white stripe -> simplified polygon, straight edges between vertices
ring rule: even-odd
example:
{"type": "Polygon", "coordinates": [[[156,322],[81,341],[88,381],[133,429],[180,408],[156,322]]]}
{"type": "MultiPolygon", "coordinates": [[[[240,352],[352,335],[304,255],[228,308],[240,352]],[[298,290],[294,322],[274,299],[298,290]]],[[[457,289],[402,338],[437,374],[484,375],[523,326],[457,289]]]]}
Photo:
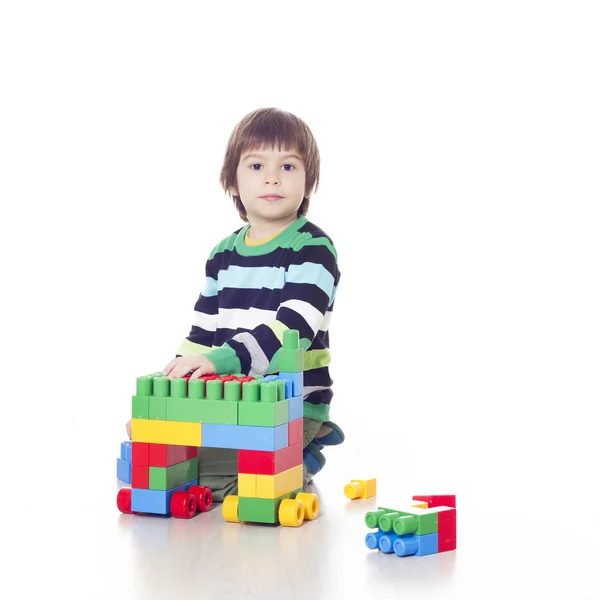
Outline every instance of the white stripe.
{"type": "Polygon", "coordinates": [[[270,362],[255,338],[248,332],[244,332],[234,336],[232,339],[241,343],[245,346],[249,353],[251,358],[251,366],[249,375],[253,375],[258,374],[263,375],[266,373],[269,363],[270,362]]]}
{"type": "Polygon", "coordinates": [[[211,315],[198,311],[194,311],[193,325],[201,328],[207,331],[216,331],[217,323],[217,315],[211,315]]]}
{"type": "Polygon", "coordinates": [[[275,319],[276,315],[276,311],[272,310],[265,310],[252,307],[249,309],[219,309],[219,316],[218,321],[220,329],[226,328],[229,329],[238,329],[238,328],[251,330],[264,323],[275,319]]]}
{"type": "Polygon", "coordinates": [[[328,330],[329,328],[332,315],[332,311],[327,311],[320,326],[319,331],[323,331],[324,332],[328,330]]]}
{"type": "Polygon", "coordinates": [[[311,328],[315,336],[317,333],[323,320],[323,314],[311,304],[307,302],[295,299],[292,299],[281,303],[280,307],[286,307],[300,314],[311,328]]]}
{"type": "Polygon", "coordinates": [[[305,386],[303,389],[303,399],[305,399],[312,393],[317,391],[321,391],[325,390],[330,389],[330,386],[305,386]]]}

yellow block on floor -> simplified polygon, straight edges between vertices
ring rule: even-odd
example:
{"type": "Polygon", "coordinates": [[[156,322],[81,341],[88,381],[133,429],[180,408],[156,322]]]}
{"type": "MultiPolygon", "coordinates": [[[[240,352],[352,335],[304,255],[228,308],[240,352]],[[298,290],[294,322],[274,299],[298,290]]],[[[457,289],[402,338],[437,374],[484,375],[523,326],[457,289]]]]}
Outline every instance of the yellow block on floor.
{"type": "Polygon", "coordinates": [[[193,446],[202,446],[202,423],[139,419],[132,419],[132,420],[132,441],[137,442],[193,446]]]}
{"type": "Polygon", "coordinates": [[[303,473],[302,464],[275,475],[256,475],[256,498],[273,499],[277,498],[283,494],[296,490],[303,487],[303,473]]]}

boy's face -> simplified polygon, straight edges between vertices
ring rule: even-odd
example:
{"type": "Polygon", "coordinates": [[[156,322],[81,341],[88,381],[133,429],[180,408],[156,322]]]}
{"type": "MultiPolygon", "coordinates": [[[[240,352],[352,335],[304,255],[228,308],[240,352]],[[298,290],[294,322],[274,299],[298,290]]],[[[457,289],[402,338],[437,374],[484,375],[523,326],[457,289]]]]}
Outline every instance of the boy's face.
{"type": "Polygon", "coordinates": [[[238,187],[233,189],[234,195],[238,195],[246,210],[249,223],[285,223],[294,217],[304,198],[306,178],[305,167],[297,150],[262,150],[247,150],[242,152],[237,170],[237,181],[238,187]]]}

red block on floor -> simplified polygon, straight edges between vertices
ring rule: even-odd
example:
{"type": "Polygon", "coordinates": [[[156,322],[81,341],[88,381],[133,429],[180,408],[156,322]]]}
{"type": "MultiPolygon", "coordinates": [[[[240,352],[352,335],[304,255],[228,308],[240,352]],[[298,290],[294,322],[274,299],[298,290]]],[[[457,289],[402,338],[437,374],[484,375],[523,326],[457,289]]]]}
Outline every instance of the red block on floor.
{"type": "Polygon", "coordinates": [[[160,444],[148,443],[148,466],[168,467],[190,459],[198,455],[198,447],[194,446],[183,446],[164,444],[160,444]]]}
{"type": "Polygon", "coordinates": [[[456,518],[456,508],[445,511],[438,512],[438,552],[441,552],[456,549],[456,537],[457,533],[456,518]]]}
{"type": "Polygon", "coordinates": [[[303,455],[301,442],[276,451],[239,450],[238,455],[238,469],[239,473],[259,474],[268,475],[275,475],[298,465],[302,463],[303,455]]]}

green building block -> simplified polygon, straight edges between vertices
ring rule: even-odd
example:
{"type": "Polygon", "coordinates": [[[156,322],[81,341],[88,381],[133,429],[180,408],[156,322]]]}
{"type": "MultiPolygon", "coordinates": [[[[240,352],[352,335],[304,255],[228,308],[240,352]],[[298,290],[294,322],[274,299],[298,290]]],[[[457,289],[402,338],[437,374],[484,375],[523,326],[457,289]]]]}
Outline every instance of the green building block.
{"type": "Polygon", "coordinates": [[[244,522],[267,523],[273,524],[279,522],[278,512],[282,499],[293,498],[299,493],[303,491],[301,487],[298,489],[284,494],[275,499],[267,499],[238,497],[238,519],[244,522]]]}
{"type": "Polygon", "coordinates": [[[198,379],[190,379],[188,383],[188,397],[194,399],[205,399],[205,384],[204,380],[198,379]]]}
{"type": "Polygon", "coordinates": [[[152,377],[146,376],[138,377],[136,381],[136,396],[147,397],[151,396],[153,393],[153,384],[152,377]]]}
{"type": "Polygon", "coordinates": [[[166,420],[167,416],[167,411],[166,407],[167,403],[167,398],[163,397],[151,396],[149,399],[149,413],[148,418],[155,420],[166,420]]]}
{"type": "Polygon", "coordinates": [[[403,510],[397,510],[378,506],[378,510],[368,513],[365,517],[365,521],[368,527],[378,527],[384,531],[388,532],[393,530],[401,535],[412,533],[416,535],[424,535],[438,532],[438,513],[434,512],[426,513],[418,508],[413,509],[407,508],[403,510]]]}
{"type": "Polygon", "coordinates": [[[283,341],[282,345],[284,349],[289,349],[293,350],[299,348],[299,330],[286,330],[283,334],[283,341]]]}
{"type": "Polygon", "coordinates": [[[223,382],[219,379],[214,380],[208,380],[206,383],[206,398],[210,400],[223,400],[223,382]]]}
{"type": "Polygon", "coordinates": [[[158,397],[168,397],[170,394],[170,382],[169,377],[161,376],[157,377],[153,380],[153,391],[151,395],[158,397]]]}
{"type": "Polygon", "coordinates": [[[283,400],[275,403],[253,402],[239,402],[238,425],[268,426],[272,427],[283,424],[289,421],[289,413],[288,400],[283,400]]]}
{"type": "Polygon", "coordinates": [[[279,371],[283,372],[294,373],[304,371],[304,351],[301,349],[292,350],[292,349],[281,348],[277,354],[279,371]]]}
{"type": "Polygon", "coordinates": [[[176,378],[171,380],[170,387],[170,397],[175,398],[183,398],[187,397],[187,380],[184,378],[176,378]]]}
{"type": "Polygon", "coordinates": [[[199,406],[198,411],[202,423],[222,424],[238,424],[238,410],[239,402],[223,400],[212,400],[207,399],[198,401],[199,406]]]}
{"type": "Polygon", "coordinates": [[[158,490],[168,490],[198,478],[198,459],[195,457],[166,468],[149,466],[149,489],[158,490]]]}
{"type": "Polygon", "coordinates": [[[191,422],[202,422],[201,404],[206,401],[193,398],[175,398],[171,397],[167,399],[166,412],[166,421],[191,422]]]}
{"type": "Polygon", "coordinates": [[[132,396],[132,418],[147,419],[149,418],[149,398],[145,396],[132,396]]]}

